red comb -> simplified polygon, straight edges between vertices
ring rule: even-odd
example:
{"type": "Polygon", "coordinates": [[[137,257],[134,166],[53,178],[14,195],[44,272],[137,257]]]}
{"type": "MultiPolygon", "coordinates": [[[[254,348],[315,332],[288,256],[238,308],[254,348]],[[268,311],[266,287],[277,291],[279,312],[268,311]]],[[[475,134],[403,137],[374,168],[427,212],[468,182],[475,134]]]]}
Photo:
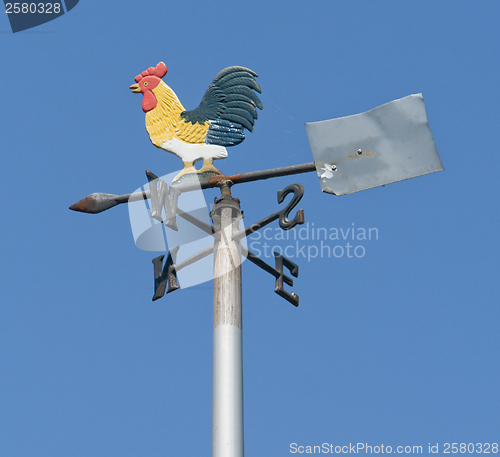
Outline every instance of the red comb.
{"type": "Polygon", "coordinates": [[[148,70],[144,71],[139,75],[135,76],[135,80],[137,83],[145,77],[148,76],[156,76],[160,78],[162,78],[166,75],[167,71],[167,67],[164,62],[159,62],[154,68],[152,67],[148,68],[148,70]]]}

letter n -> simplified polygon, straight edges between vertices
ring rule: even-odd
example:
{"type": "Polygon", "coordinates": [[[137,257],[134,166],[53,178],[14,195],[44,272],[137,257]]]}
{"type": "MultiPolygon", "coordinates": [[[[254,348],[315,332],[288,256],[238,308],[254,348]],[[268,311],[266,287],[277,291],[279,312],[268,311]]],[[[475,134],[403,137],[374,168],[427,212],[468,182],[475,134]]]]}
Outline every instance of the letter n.
{"type": "Polygon", "coordinates": [[[163,265],[163,260],[165,256],[163,255],[157,257],[152,260],[154,267],[154,282],[155,292],[152,300],[155,301],[164,296],[166,291],[167,294],[178,289],[179,289],[174,261],[173,257],[176,256],[179,246],[178,246],[168,252],[168,256],[164,266],[163,265]],[[168,283],[168,289],[166,288],[168,283]]]}

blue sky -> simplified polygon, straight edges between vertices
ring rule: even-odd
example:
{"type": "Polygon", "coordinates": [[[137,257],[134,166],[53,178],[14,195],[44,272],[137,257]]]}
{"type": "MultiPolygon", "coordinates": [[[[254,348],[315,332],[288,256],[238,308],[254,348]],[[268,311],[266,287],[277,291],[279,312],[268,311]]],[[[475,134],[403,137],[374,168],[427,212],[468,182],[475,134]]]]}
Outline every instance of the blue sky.
{"type": "MultiPolygon", "coordinates": [[[[273,292],[274,279],[250,263],[243,268],[245,428],[246,456],[277,457],[290,455],[290,444],[307,445],[363,443],[388,446],[438,444],[441,454],[445,443],[492,443],[500,441],[498,227],[498,144],[499,2],[439,1],[193,2],[82,0],[70,13],[36,28],[12,35],[6,15],[0,21],[2,180],[0,351],[0,454],[11,457],[46,456],[210,456],[212,395],[212,284],[179,290],[153,303],[152,253],[136,249],[124,205],[96,216],[70,212],[68,206],[92,192],[128,193],[144,184],[146,168],[161,176],[179,169],[178,159],[150,145],[138,96],[129,90],[135,75],[163,60],[170,69],[165,79],[188,110],[196,107],[215,74],[229,65],[245,65],[258,73],[264,108],[251,135],[215,165],[228,174],[308,162],[312,160],[304,123],[359,113],[412,93],[423,93],[430,125],[446,171],[342,197],[322,194],[315,173],[235,186],[232,194],[240,199],[247,225],[277,210],[276,192],[294,182],[303,183],[306,193],[301,203],[310,226],[330,228],[377,228],[378,238],[360,242],[366,252],[362,258],[297,258],[301,271],[293,289],[302,300],[297,310],[273,292]]],[[[217,190],[208,190],[207,202],[217,196],[217,190]]]]}

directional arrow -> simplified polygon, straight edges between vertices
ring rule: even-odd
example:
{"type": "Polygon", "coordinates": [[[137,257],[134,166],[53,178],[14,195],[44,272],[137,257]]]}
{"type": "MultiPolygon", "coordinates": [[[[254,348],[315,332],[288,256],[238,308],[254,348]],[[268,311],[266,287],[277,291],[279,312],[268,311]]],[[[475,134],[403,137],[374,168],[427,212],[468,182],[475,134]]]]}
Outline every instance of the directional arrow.
{"type": "MultiPolygon", "coordinates": [[[[195,190],[218,187],[224,182],[230,181],[235,184],[267,179],[274,177],[291,175],[316,171],[316,167],[314,162],[309,163],[245,173],[227,176],[218,175],[208,179],[201,179],[193,183],[186,183],[170,186],[182,192],[186,192],[195,190]]],[[[92,214],[96,214],[128,201],[138,201],[151,198],[150,191],[144,191],[120,195],[104,193],[93,193],[75,203],[68,208],[72,210],[92,214]]]]}

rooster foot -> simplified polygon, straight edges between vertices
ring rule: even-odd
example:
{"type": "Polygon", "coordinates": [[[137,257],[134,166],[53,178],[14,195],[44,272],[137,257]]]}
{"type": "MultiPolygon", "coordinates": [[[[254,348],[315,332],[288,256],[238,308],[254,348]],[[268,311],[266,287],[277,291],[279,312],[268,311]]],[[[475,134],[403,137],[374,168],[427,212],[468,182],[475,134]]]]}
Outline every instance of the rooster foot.
{"type": "Polygon", "coordinates": [[[194,167],[194,162],[192,161],[188,161],[190,162],[182,162],[184,163],[184,167],[178,175],[173,179],[172,183],[178,183],[185,182],[191,180],[188,178],[183,178],[192,175],[197,175],[197,171],[194,167]]]}
{"type": "Polygon", "coordinates": [[[214,159],[204,159],[202,168],[198,171],[199,174],[203,176],[220,175],[224,175],[221,171],[214,167],[213,162],[214,159]]]}
{"type": "Polygon", "coordinates": [[[174,178],[172,183],[179,184],[189,182],[216,175],[223,175],[223,173],[219,170],[213,166],[213,159],[204,159],[202,168],[199,170],[195,170],[193,162],[184,162],[184,169],[174,178]]]}

